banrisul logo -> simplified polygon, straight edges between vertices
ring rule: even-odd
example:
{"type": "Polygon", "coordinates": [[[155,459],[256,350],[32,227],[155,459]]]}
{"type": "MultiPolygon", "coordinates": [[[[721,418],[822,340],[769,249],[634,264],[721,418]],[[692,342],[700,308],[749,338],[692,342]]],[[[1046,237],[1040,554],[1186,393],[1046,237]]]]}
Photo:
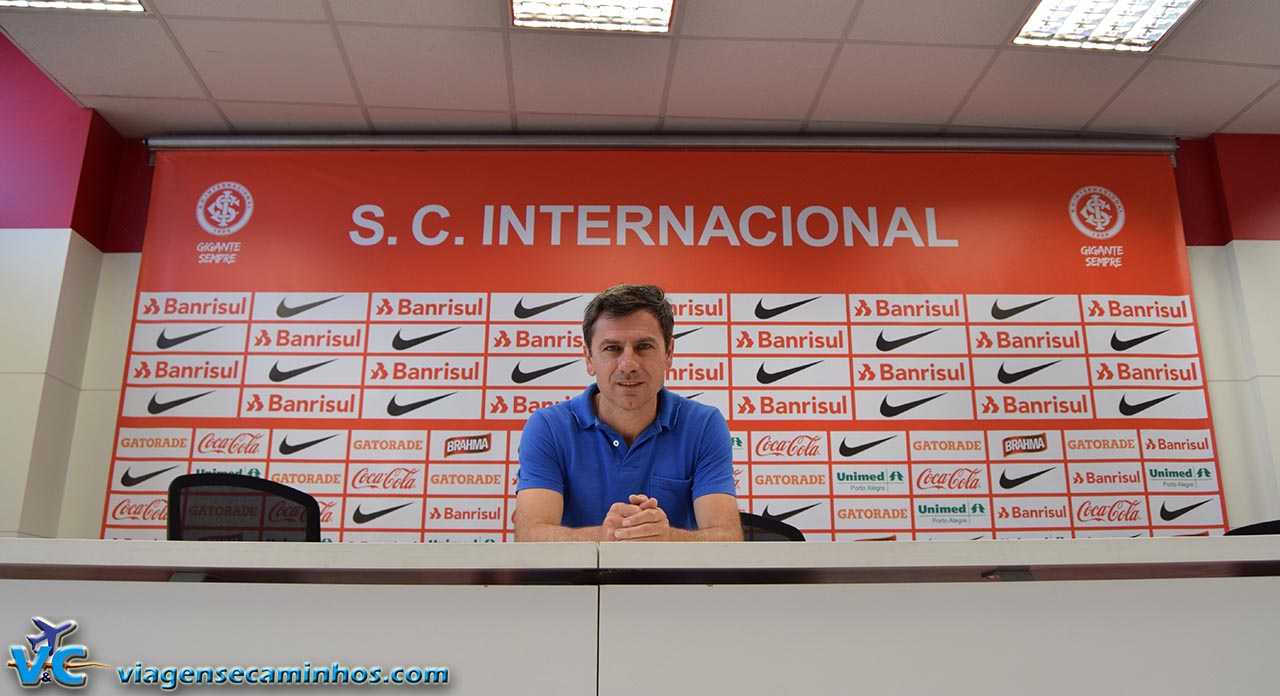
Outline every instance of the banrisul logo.
{"type": "Polygon", "coordinates": [[[208,233],[218,236],[227,236],[235,233],[245,226],[252,215],[254,204],[252,195],[246,187],[236,182],[224,181],[211,186],[204,191],[196,206],[196,215],[199,225],[208,233]]]}
{"type": "Polygon", "coordinates": [[[1093,239],[1104,240],[1116,236],[1125,224],[1125,209],[1119,198],[1108,189],[1098,186],[1086,186],[1076,191],[1070,200],[1069,211],[1072,222],[1081,233],[1093,239]]]}
{"type": "Polygon", "coordinates": [[[35,688],[51,683],[70,688],[82,688],[87,682],[88,676],[77,671],[87,667],[108,667],[104,664],[88,662],[88,650],[84,645],[68,644],[65,639],[77,629],[77,622],[71,619],[60,623],[47,620],[41,617],[35,617],[31,620],[38,632],[25,638],[27,645],[10,645],[10,659],[5,665],[15,670],[19,684],[25,688],[35,688]]]}

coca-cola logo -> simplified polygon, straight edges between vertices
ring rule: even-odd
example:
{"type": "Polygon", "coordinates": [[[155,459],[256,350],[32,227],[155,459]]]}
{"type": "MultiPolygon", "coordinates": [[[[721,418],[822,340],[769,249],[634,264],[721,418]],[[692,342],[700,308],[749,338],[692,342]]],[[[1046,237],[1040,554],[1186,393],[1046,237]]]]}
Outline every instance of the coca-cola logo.
{"type": "Polygon", "coordinates": [[[111,515],[113,520],[148,521],[167,521],[167,500],[163,498],[157,498],[143,502],[128,498],[119,501],[112,509],[111,515]]]}
{"type": "Polygon", "coordinates": [[[1110,503],[1096,504],[1090,500],[1083,501],[1077,508],[1077,520],[1083,522],[1089,521],[1102,522],[1142,522],[1140,501],[1133,499],[1121,499],[1110,503]]]}
{"type": "Polygon", "coordinates": [[[925,468],[916,476],[916,488],[920,490],[976,490],[982,488],[981,469],[963,467],[948,471],[935,471],[931,468],[925,468]]]}
{"type": "Polygon", "coordinates": [[[318,501],[320,506],[320,520],[322,524],[327,524],[331,522],[336,505],[336,501],[318,501]]]}
{"type": "Polygon", "coordinates": [[[821,455],[820,436],[814,435],[798,435],[788,439],[775,438],[769,435],[764,435],[756,444],[756,452],[757,456],[782,457],[816,457],[821,455]]]}
{"type": "Polygon", "coordinates": [[[201,437],[196,450],[200,453],[238,454],[256,454],[260,452],[263,433],[244,432],[229,436],[209,433],[201,437]]]}
{"type": "Polygon", "coordinates": [[[411,490],[418,488],[418,471],[414,468],[400,466],[387,470],[373,470],[367,467],[360,468],[352,477],[350,486],[354,489],[411,490]]]}
{"type": "Polygon", "coordinates": [[[285,500],[279,500],[270,506],[267,512],[267,522],[274,524],[290,523],[292,524],[301,525],[305,523],[305,514],[306,508],[300,504],[285,500]]]}

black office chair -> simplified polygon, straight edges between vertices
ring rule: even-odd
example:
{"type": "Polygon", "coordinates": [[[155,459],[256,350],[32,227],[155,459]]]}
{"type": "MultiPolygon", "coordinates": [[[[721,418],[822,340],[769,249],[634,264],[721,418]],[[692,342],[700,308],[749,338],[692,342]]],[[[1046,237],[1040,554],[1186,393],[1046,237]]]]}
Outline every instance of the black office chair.
{"type": "Polygon", "coordinates": [[[1280,534],[1280,520],[1271,520],[1247,525],[1229,530],[1224,534],[1228,536],[1259,535],[1271,535],[1280,534]]]}
{"type": "Polygon", "coordinates": [[[168,491],[167,540],[241,541],[321,541],[319,505],[315,498],[304,492],[276,482],[252,476],[223,473],[198,473],[178,476],[170,484],[168,491]]]}
{"type": "Polygon", "coordinates": [[[745,541],[805,541],[805,537],[800,530],[784,522],[754,514],[740,511],[740,520],[745,541]]]}

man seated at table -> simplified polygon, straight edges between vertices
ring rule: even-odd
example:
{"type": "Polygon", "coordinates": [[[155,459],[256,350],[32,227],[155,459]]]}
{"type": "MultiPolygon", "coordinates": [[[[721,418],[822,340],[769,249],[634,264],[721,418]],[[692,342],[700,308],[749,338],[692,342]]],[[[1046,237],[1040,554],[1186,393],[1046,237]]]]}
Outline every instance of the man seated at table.
{"type": "Polygon", "coordinates": [[[733,541],[742,539],[734,486],[731,442],[726,422],[718,409],[671,393],[662,386],[672,362],[674,317],[662,289],[649,285],[617,285],[598,294],[585,309],[583,327],[586,369],[596,382],[572,400],[535,411],[526,424],[520,445],[515,531],[516,541],[733,541]]]}

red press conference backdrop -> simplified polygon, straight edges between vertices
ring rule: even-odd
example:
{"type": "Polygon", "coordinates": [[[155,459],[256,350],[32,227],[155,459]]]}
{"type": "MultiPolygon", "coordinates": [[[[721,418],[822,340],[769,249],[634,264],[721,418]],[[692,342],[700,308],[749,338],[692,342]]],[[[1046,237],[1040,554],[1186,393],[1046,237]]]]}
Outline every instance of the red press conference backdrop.
{"type": "Polygon", "coordinates": [[[322,502],[324,537],[336,541],[510,541],[521,424],[533,410],[575,396],[586,384],[579,327],[582,308],[596,291],[619,282],[658,283],[670,293],[678,320],[669,388],[720,408],[731,424],[740,508],[791,522],[813,540],[1138,536],[1222,533],[1225,513],[1170,160],[1166,156],[858,153],[468,151],[464,152],[254,152],[162,153],[158,162],[103,522],[104,538],[163,538],[166,484],[180,472],[231,471],[263,476],[309,491],[322,502]]]}

